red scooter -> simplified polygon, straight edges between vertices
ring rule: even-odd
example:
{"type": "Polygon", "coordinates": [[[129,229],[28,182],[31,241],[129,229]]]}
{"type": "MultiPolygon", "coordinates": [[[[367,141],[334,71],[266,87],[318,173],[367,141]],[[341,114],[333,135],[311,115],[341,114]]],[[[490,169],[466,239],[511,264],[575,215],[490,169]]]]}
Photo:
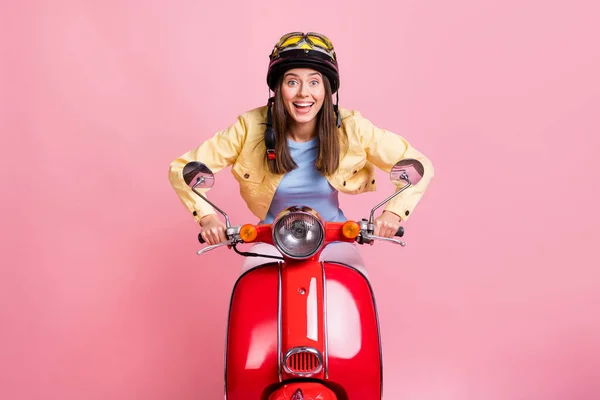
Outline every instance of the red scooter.
{"type": "MultiPolygon", "coordinates": [[[[195,193],[210,204],[225,217],[228,241],[199,250],[198,255],[222,246],[227,246],[243,256],[257,256],[271,258],[273,262],[258,266],[242,274],[235,284],[231,298],[226,336],[225,369],[225,400],[380,400],[382,396],[382,368],[381,345],[377,312],[373,291],[366,277],[355,266],[332,262],[319,262],[319,255],[327,244],[338,241],[371,245],[377,239],[405,246],[404,242],[395,239],[373,236],[375,210],[412,185],[416,184],[423,177],[423,166],[418,160],[406,159],[396,164],[389,174],[396,186],[405,185],[370,211],[370,219],[340,223],[324,222],[315,210],[304,206],[291,207],[281,212],[271,224],[231,226],[227,215],[197,190],[209,190],[214,185],[214,175],[206,165],[198,162],[188,162],[183,171],[183,178],[195,193]],[[272,243],[284,257],[270,256],[240,251],[237,247],[240,243],[272,243]]],[[[395,236],[404,236],[402,226],[395,236]]]]}

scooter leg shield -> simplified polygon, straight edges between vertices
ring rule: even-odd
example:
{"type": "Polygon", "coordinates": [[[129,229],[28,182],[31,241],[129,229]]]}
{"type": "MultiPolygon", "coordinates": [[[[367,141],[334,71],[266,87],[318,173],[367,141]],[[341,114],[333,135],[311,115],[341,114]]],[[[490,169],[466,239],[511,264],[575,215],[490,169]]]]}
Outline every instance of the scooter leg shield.
{"type": "Polygon", "coordinates": [[[285,384],[279,388],[268,397],[268,400],[337,400],[337,397],[334,392],[322,384],[315,382],[300,382],[296,383],[285,384]]]}

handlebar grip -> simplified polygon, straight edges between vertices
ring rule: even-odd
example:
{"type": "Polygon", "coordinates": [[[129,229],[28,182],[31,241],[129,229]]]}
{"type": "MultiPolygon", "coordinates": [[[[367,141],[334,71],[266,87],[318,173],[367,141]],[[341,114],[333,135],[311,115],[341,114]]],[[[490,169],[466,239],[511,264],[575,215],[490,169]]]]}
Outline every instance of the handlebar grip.
{"type": "Polygon", "coordinates": [[[204,242],[205,244],[205,241],[201,235],[201,232],[200,234],[199,232],[198,237],[199,242],[203,244],[204,242]]]}
{"type": "Polygon", "coordinates": [[[398,230],[395,235],[395,236],[402,237],[404,234],[404,227],[402,226],[400,226],[398,230]]]}

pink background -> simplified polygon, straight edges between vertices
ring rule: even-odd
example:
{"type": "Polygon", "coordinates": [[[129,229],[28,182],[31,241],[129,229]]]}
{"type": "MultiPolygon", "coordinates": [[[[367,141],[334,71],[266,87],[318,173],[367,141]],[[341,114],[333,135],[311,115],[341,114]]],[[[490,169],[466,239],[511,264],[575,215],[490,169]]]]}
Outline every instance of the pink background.
{"type": "MultiPolygon", "coordinates": [[[[234,121],[239,113],[265,103],[268,93],[264,79],[270,50],[280,35],[291,30],[320,30],[334,40],[342,67],[341,105],[359,110],[376,124],[403,135],[433,160],[437,176],[406,227],[406,249],[383,244],[363,249],[378,300],[384,346],[386,400],[599,399],[600,384],[600,275],[598,271],[598,204],[600,107],[598,1],[362,1],[330,2],[60,1],[3,1],[0,6],[0,121],[2,157],[2,254],[0,282],[0,399],[222,399],[224,333],[228,300],[242,260],[225,249],[197,258],[196,226],[172,191],[167,179],[168,162],[234,121]]],[[[234,223],[254,222],[237,193],[233,178],[227,170],[219,175],[211,197],[229,212],[234,223]]],[[[381,172],[379,193],[342,199],[347,216],[359,218],[393,189],[381,172]]]]}

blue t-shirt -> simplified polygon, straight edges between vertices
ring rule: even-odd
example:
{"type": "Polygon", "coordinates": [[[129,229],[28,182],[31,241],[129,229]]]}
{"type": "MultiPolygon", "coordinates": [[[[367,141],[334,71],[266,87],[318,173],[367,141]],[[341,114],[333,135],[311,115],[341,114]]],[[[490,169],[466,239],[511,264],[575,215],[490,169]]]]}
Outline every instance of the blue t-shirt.
{"type": "Polygon", "coordinates": [[[332,187],[325,177],[316,169],[315,164],[318,154],[319,141],[317,137],[308,142],[300,143],[288,139],[288,144],[292,158],[297,163],[297,168],[285,174],[282,179],[275,193],[266,217],[264,223],[270,224],[281,211],[288,207],[298,205],[304,205],[315,209],[324,220],[330,222],[345,222],[346,218],[339,206],[338,191],[332,187]]]}

